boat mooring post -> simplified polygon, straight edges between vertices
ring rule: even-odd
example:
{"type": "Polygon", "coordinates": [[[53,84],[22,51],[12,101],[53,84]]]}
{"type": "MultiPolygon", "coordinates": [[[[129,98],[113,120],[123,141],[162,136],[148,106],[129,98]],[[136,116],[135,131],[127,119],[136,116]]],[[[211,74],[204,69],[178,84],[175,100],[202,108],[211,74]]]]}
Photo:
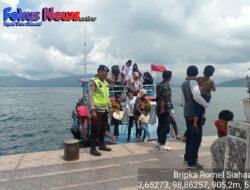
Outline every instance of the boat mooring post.
{"type": "Polygon", "coordinates": [[[71,161],[78,160],[79,158],[79,140],[73,139],[72,140],[68,140],[64,141],[64,155],[63,159],[66,161],[71,161]]]}

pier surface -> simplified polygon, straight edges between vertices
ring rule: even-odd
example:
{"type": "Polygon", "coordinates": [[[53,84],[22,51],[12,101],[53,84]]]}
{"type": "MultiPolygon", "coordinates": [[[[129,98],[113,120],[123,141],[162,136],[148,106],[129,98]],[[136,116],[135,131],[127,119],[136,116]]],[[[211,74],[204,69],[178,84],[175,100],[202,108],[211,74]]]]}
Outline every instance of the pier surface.
{"type": "MultiPolygon", "coordinates": [[[[100,157],[96,157],[89,155],[89,148],[84,148],[80,149],[80,160],[69,162],[64,161],[63,158],[64,151],[62,150],[30,153],[0,156],[0,190],[44,190],[48,189],[59,190],[96,190],[117,189],[122,190],[137,189],[138,179],[138,168],[156,168],[185,169],[186,165],[183,161],[183,155],[185,146],[184,143],[177,141],[170,141],[169,144],[173,149],[172,151],[161,151],[156,148],[156,142],[134,143],[129,143],[109,146],[112,148],[112,152],[101,152],[104,154],[100,157]]],[[[214,136],[203,137],[203,141],[199,153],[199,163],[203,164],[206,168],[210,168],[210,145],[218,137],[214,136]]]]}

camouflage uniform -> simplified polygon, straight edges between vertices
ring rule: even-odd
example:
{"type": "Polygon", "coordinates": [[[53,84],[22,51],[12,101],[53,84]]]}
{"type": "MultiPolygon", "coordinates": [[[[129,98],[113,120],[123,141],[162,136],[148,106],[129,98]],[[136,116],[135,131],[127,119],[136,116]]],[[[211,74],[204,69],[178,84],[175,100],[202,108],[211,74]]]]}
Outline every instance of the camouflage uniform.
{"type": "Polygon", "coordinates": [[[170,129],[170,116],[172,112],[173,114],[173,105],[171,99],[171,89],[169,83],[163,81],[159,83],[158,83],[156,87],[156,98],[157,104],[156,111],[158,118],[158,125],[157,129],[158,143],[161,145],[165,145],[166,143],[167,134],[169,133],[170,129]],[[164,113],[160,113],[160,105],[163,100],[165,103],[164,113]]]}
{"type": "Polygon", "coordinates": [[[162,81],[163,82],[158,83],[156,87],[156,93],[157,109],[157,113],[161,112],[160,111],[160,100],[166,101],[165,102],[165,111],[171,113],[171,110],[173,110],[173,105],[171,100],[172,92],[171,94],[171,89],[169,83],[166,83],[162,81]]]}

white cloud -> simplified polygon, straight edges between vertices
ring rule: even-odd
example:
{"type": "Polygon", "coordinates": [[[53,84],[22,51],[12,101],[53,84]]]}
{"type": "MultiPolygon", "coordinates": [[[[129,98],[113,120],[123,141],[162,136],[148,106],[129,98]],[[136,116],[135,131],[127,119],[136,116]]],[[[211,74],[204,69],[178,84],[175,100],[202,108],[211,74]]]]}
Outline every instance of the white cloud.
{"type": "Polygon", "coordinates": [[[230,17],[226,18],[226,23],[228,27],[234,28],[245,27],[249,27],[250,25],[250,6],[243,6],[241,9],[241,15],[240,13],[239,17],[233,18],[235,17],[230,17]]]}
{"type": "MultiPolygon", "coordinates": [[[[98,64],[106,64],[110,66],[114,64],[122,65],[127,59],[131,59],[138,63],[144,71],[150,69],[150,63],[164,64],[174,71],[174,75],[184,79],[187,66],[193,64],[198,66],[201,71],[206,64],[212,64],[217,68],[216,75],[228,77],[239,77],[246,75],[245,69],[250,66],[250,38],[249,34],[250,30],[250,4],[242,0],[236,2],[232,0],[188,0],[184,1],[178,0],[163,0],[155,1],[151,0],[135,1],[129,0],[121,1],[113,0],[93,1],[79,0],[65,1],[61,3],[54,1],[45,0],[41,2],[33,3],[27,0],[22,0],[19,5],[31,10],[40,10],[45,6],[49,7],[54,6],[57,11],[81,10],[81,16],[97,16],[97,22],[87,24],[87,51],[88,71],[92,73],[96,71],[98,64]]],[[[84,36],[83,29],[84,23],[44,22],[42,27],[20,27],[8,28],[0,26],[1,33],[0,38],[0,62],[1,69],[0,74],[17,74],[31,78],[42,78],[72,74],[81,74],[83,70],[83,51],[84,36]]],[[[0,5],[1,11],[10,1],[3,0],[4,4],[0,5]]],[[[13,6],[19,1],[12,1],[13,6]]]]}
{"type": "Polygon", "coordinates": [[[53,65],[50,65],[50,69],[51,67],[54,71],[61,72],[66,72],[64,71],[75,73],[73,72],[77,72],[79,66],[78,63],[82,62],[83,58],[82,56],[69,56],[64,54],[57,49],[53,48],[55,47],[50,47],[49,49],[45,50],[45,55],[49,63],[53,63],[53,65]]]}
{"type": "Polygon", "coordinates": [[[228,77],[240,78],[245,77],[248,73],[249,75],[248,69],[250,65],[250,62],[246,62],[248,63],[233,64],[223,65],[216,65],[217,70],[216,71],[216,75],[218,75],[228,77]]]}
{"type": "Polygon", "coordinates": [[[14,8],[17,8],[15,7],[19,4],[19,0],[2,0],[2,2],[9,5],[14,8]]]}

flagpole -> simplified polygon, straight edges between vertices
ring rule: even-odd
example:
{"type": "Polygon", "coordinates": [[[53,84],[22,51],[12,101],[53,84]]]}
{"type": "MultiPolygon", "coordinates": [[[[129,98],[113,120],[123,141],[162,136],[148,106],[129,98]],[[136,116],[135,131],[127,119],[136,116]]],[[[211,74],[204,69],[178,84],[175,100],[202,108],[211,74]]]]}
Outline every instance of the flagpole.
{"type": "Polygon", "coordinates": [[[87,45],[86,38],[87,40],[86,35],[86,22],[83,27],[84,37],[84,52],[83,67],[84,71],[83,69],[83,76],[84,74],[83,79],[84,79],[83,81],[85,82],[82,82],[83,94],[83,98],[85,103],[89,102],[88,101],[88,96],[87,98],[88,90],[87,75],[87,45]]]}
{"type": "Polygon", "coordinates": [[[86,70],[87,72],[86,67],[86,63],[87,65],[86,60],[86,56],[87,58],[86,51],[87,44],[86,39],[86,23],[84,26],[84,78],[87,83],[87,74],[86,70]]]}

